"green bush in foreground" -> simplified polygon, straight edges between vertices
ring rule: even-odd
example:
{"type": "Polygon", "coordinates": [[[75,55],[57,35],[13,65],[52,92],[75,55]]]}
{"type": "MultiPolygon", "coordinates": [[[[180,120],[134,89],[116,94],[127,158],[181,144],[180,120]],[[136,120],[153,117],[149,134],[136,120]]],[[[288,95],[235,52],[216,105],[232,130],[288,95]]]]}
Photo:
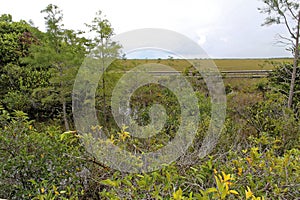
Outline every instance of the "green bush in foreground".
{"type": "Polygon", "coordinates": [[[76,174],[83,167],[83,163],[76,159],[81,153],[81,148],[78,144],[78,139],[71,133],[62,134],[59,128],[51,126],[45,128],[45,132],[41,133],[35,130],[32,124],[32,121],[28,121],[26,114],[18,110],[10,116],[5,110],[1,110],[0,147],[0,198],[17,199],[31,199],[35,197],[42,196],[46,199],[52,198],[56,196],[60,196],[60,198],[80,197],[82,190],[80,180],[76,174]]]}
{"type": "MultiPolygon", "coordinates": [[[[256,133],[247,136],[246,140],[236,146],[232,146],[231,141],[238,136],[235,132],[237,125],[229,120],[225,125],[230,135],[222,136],[220,144],[209,157],[202,159],[196,159],[188,165],[184,164],[185,157],[180,158],[178,162],[165,166],[160,170],[149,173],[139,174],[133,174],[123,173],[106,167],[87,155],[80,143],[78,135],[71,131],[63,133],[57,126],[42,126],[42,130],[37,131],[25,113],[18,111],[10,114],[1,108],[0,121],[0,198],[17,199],[177,199],[247,199],[251,200],[274,199],[297,199],[300,195],[300,168],[299,131],[299,122],[297,118],[280,108],[281,103],[271,98],[266,100],[264,104],[258,104],[253,107],[252,111],[248,113],[253,122],[247,125],[255,127],[256,133]],[[82,176],[84,170],[88,172],[82,176]]],[[[119,146],[125,143],[132,143],[130,133],[121,131],[112,138],[119,146]]]]}

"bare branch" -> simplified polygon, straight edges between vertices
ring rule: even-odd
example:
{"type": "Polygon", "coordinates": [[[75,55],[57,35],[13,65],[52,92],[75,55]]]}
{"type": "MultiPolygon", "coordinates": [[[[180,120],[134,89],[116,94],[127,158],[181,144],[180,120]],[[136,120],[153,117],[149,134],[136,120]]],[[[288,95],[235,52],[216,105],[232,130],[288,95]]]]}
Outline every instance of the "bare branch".
{"type": "Polygon", "coordinates": [[[291,7],[291,4],[293,3],[289,3],[288,0],[284,0],[284,1],[286,4],[286,6],[290,13],[292,17],[293,18],[295,18],[293,19],[297,21],[297,19],[298,21],[297,16],[293,11],[291,7]]]}
{"type": "Polygon", "coordinates": [[[283,18],[284,18],[285,24],[292,38],[296,39],[297,37],[292,31],[289,24],[287,19],[285,15],[286,14],[282,14],[283,18]]]}
{"type": "Polygon", "coordinates": [[[295,48],[295,45],[293,40],[289,38],[283,36],[279,34],[278,33],[275,37],[277,41],[276,40],[275,45],[280,45],[282,47],[290,47],[286,50],[292,51],[291,50],[295,48]]]}

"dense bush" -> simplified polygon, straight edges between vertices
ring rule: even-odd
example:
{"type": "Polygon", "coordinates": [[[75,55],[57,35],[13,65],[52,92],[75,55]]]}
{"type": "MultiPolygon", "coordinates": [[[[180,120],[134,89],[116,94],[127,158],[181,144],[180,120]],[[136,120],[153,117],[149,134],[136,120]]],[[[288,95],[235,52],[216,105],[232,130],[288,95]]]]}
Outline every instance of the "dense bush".
{"type": "Polygon", "coordinates": [[[71,197],[80,197],[83,188],[78,175],[76,174],[84,168],[84,163],[77,158],[82,156],[82,149],[78,142],[79,141],[75,134],[69,132],[62,134],[60,128],[53,126],[44,127],[43,133],[35,129],[32,121],[28,121],[27,115],[21,111],[17,111],[10,115],[5,110],[1,110],[0,149],[0,175],[1,179],[0,184],[0,197],[11,199],[31,199],[34,197],[43,197],[46,199],[56,197],[69,199],[71,197]]]}
{"type": "MultiPolygon", "coordinates": [[[[207,129],[210,119],[209,100],[199,92],[198,96],[202,119],[194,143],[186,154],[177,161],[157,171],[141,174],[130,174],[116,171],[98,162],[84,150],[80,143],[80,138],[74,131],[64,132],[57,126],[41,124],[30,121],[25,113],[18,111],[10,114],[1,107],[0,154],[1,154],[0,193],[2,198],[17,199],[136,199],[296,199],[299,195],[300,170],[299,129],[300,125],[297,116],[292,112],[284,108],[285,100],[280,94],[275,94],[269,91],[265,93],[263,98],[244,105],[236,112],[229,110],[223,133],[216,148],[210,156],[203,159],[197,158],[197,150],[207,129]]],[[[131,138],[125,128],[119,131],[111,129],[110,138],[114,144],[135,152],[137,147],[150,151],[160,148],[160,143],[164,143],[164,136],[145,141],[131,138]]],[[[140,103],[137,93],[136,103],[142,122],[148,121],[147,112],[140,103]]],[[[158,97],[149,95],[147,91],[141,92],[151,105],[154,100],[159,101],[158,97]]],[[[259,93],[258,88],[234,92],[249,93],[259,93]]],[[[160,133],[167,136],[172,130],[167,127],[160,133]]],[[[176,121],[170,120],[167,124],[172,127],[176,121]]],[[[155,87],[147,87],[148,90],[156,90],[155,87]]],[[[168,102],[167,95],[163,100],[168,102]]],[[[169,100],[174,100],[172,95],[169,100]]]]}

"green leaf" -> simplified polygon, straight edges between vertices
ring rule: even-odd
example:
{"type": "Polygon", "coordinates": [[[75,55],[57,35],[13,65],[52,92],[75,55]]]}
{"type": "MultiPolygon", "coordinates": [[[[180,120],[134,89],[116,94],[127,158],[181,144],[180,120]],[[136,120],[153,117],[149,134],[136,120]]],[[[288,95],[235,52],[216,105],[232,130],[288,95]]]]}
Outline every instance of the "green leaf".
{"type": "Polygon", "coordinates": [[[109,179],[107,179],[100,182],[101,183],[105,185],[116,187],[119,185],[118,182],[119,181],[113,181],[109,179]]]}
{"type": "Polygon", "coordinates": [[[209,194],[209,193],[213,193],[217,192],[217,189],[215,188],[208,188],[205,192],[209,194]]]}

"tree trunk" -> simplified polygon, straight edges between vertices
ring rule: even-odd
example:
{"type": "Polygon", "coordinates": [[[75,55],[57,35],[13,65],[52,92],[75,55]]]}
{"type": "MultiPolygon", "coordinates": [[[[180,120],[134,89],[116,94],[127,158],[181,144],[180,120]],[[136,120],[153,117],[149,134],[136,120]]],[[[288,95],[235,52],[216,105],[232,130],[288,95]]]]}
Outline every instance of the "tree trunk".
{"type": "Polygon", "coordinates": [[[105,82],[104,72],[105,74],[104,65],[105,65],[104,58],[102,58],[102,80],[103,96],[103,106],[104,122],[104,127],[106,124],[106,119],[107,121],[106,112],[106,96],[105,89],[106,91],[105,82]]]}
{"type": "Polygon", "coordinates": [[[67,117],[66,106],[66,102],[64,99],[62,103],[63,107],[63,117],[66,130],[67,131],[69,131],[70,130],[68,121],[67,117]]]}
{"type": "MultiPolygon", "coordinates": [[[[63,110],[63,118],[65,126],[66,131],[69,131],[70,130],[68,121],[67,116],[66,106],[66,102],[63,91],[62,92],[63,87],[63,83],[64,82],[60,81],[60,88],[61,86],[60,90],[61,89],[60,93],[61,97],[61,101],[63,110]]],[[[62,67],[59,68],[60,74],[61,79],[63,76],[62,67]]]]}
{"type": "Polygon", "coordinates": [[[292,77],[291,78],[290,88],[288,102],[288,108],[292,108],[294,92],[296,76],[297,74],[298,61],[299,57],[299,38],[300,20],[300,11],[298,14],[298,21],[296,37],[296,41],[294,54],[293,65],[292,77]]]}
{"type": "Polygon", "coordinates": [[[101,46],[102,50],[101,51],[102,67],[102,81],[103,97],[103,112],[104,120],[103,125],[106,126],[107,119],[106,112],[106,95],[105,91],[106,89],[104,73],[105,73],[105,65],[106,59],[105,61],[104,47],[104,45],[106,49],[107,48],[106,45],[106,41],[104,41],[104,36],[101,36],[101,46]]]}

